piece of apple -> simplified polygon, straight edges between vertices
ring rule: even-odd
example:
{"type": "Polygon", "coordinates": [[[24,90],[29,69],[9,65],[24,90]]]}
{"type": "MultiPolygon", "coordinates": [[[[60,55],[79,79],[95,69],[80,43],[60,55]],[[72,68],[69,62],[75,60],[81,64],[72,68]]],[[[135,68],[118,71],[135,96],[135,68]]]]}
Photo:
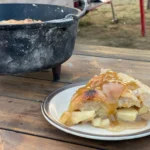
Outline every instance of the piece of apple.
{"type": "Polygon", "coordinates": [[[144,106],[140,108],[138,112],[138,115],[146,114],[148,112],[148,108],[145,106],[144,106]]]}
{"type": "Polygon", "coordinates": [[[99,127],[102,128],[107,128],[110,124],[110,120],[108,119],[103,119],[101,122],[99,127]]]}
{"type": "Polygon", "coordinates": [[[135,121],[138,114],[138,111],[136,109],[132,108],[124,108],[117,110],[117,117],[119,120],[132,122],[135,121]]]}
{"type": "Polygon", "coordinates": [[[84,111],[80,112],[81,111],[77,112],[72,112],[71,116],[70,120],[71,119],[72,124],[77,124],[84,121],[84,122],[92,120],[95,116],[95,111],[84,111]]]}
{"type": "Polygon", "coordinates": [[[96,118],[92,120],[92,125],[96,127],[105,128],[107,128],[110,124],[110,120],[108,119],[102,119],[99,117],[100,118],[96,118]]]}
{"type": "Polygon", "coordinates": [[[59,120],[62,124],[66,124],[66,123],[71,116],[71,113],[69,112],[64,112],[60,118],[60,120],[59,120]]]}
{"type": "Polygon", "coordinates": [[[98,118],[96,118],[92,120],[92,125],[96,127],[100,127],[102,120],[100,117],[98,118]]]}

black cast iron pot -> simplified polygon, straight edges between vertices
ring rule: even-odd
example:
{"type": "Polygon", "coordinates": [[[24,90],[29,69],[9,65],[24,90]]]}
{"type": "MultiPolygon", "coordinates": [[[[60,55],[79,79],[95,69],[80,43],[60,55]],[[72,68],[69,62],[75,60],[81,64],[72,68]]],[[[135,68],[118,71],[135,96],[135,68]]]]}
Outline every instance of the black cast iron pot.
{"type": "Polygon", "coordinates": [[[43,21],[42,23],[38,23],[18,25],[17,24],[13,25],[0,25],[0,74],[14,74],[32,72],[36,71],[40,71],[43,69],[53,68],[54,80],[58,80],[60,78],[60,74],[61,64],[70,58],[72,54],[74,47],[77,31],[79,18],[86,12],[87,5],[87,1],[85,0],[85,9],[81,12],[76,9],[53,5],[37,4],[0,4],[0,20],[10,20],[8,19],[23,20],[29,18],[43,21]]]}

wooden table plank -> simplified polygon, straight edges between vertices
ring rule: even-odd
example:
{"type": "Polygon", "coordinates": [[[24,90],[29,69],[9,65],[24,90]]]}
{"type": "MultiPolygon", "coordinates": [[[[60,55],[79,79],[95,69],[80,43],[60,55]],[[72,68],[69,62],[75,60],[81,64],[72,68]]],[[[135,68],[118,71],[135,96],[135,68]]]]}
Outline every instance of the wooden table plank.
{"type": "MultiPolygon", "coordinates": [[[[71,83],[84,81],[88,80],[94,76],[95,74],[99,74],[100,72],[100,68],[110,68],[116,71],[122,72],[132,76],[150,85],[150,62],[134,61],[128,60],[124,60],[109,58],[95,57],[89,56],[73,55],[67,62],[62,65],[61,83],[62,82],[69,82],[71,83]]],[[[21,75],[23,76],[33,78],[43,79],[47,80],[51,80],[52,78],[52,74],[50,78],[51,71],[50,69],[50,72],[42,72],[32,73],[21,75]]]]}
{"type": "Polygon", "coordinates": [[[40,103],[38,102],[29,101],[11,98],[7,97],[2,97],[1,95],[0,100],[0,127],[1,129],[5,129],[12,130],[24,133],[26,133],[34,135],[52,139],[59,140],[72,143],[88,146],[105,150],[118,150],[118,147],[123,147],[124,150],[131,150],[135,149],[137,150],[141,150],[141,146],[143,150],[149,150],[149,144],[150,136],[148,137],[143,138],[135,140],[126,141],[114,142],[99,141],[86,139],[67,134],[59,130],[47,123],[47,122],[44,118],[41,113],[40,107],[40,103]]]}
{"type": "Polygon", "coordinates": [[[33,136],[31,136],[23,134],[13,132],[4,130],[0,130],[0,149],[3,150],[78,150],[96,150],[93,148],[91,148],[83,146],[67,143],[54,140],[46,139],[33,136]]]}
{"type": "Polygon", "coordinates": [[[51,71],[26,74],[27,75],[21,75],[26,77],[27,78],[22,77],[8,76],[0,76],[0,95],[29,100],[43,101],[47,95],[56,89],[65,85],[69,83],[79,82],[84,81],[86,81],[93,77],[95,74],[99,74],[100,70],[100,68],[112,68],[113,70],[121,72],[126,73],[136,78],[141,80],[144,84],[150,85],[150,63],[148,62],[134,61],[123,60],[93,57],[87,56],[89,57],[83,56],[77,56],[73,55],[71,59],[64,64],[63,63],[62,69],[61,82],[53,83],[55,82],[48,81],[48,78],[50,81],[50,72],[51,71]],[[30,79],[32,78],[39,78],[37,79],[30,79]]]}
{"type": "MultiPolygon", "coordinates": [[[[0,95],[2,95],[17,98],[31,100],[39,101],[43,101],[47,95],[56,89],[61,87],[67,84],[64,83],[60,83],[60,82],[55,83],[50,81],[42,80],[27,78],[11,76],[0,76],[0,95]]],[[[48,72],[47,74],[49,74],[48,72]]]]}
{"type": "Polygon", "coordinates": [[[75,49],[74,54],[81,55],[100,57],[111,58],[125,59],[130,60],[149,61],[150,63],[150,51],[148,50],[131,49],[121,48],[117,48],[101,46],[89,45],[80,44],[76,44],[75,47],[75,49]]]}

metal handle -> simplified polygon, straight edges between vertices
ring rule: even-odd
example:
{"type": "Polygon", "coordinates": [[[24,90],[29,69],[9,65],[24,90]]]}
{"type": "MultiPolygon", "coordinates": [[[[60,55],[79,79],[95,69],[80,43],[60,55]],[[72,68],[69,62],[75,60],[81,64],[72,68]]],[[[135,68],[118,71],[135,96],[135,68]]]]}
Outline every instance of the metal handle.
{"type": "Polygon", "coordinates": [[[86,12],[89,6],[88,1],[86,0],[84,0],[84,8],[80,14],[76,16],[79,18],[81,18],[86,12]]]}
{"type": "Polygon", "coordinates": [[[57,24],[58,23],[68,23],[66,22],[70,23],[68,22],[73,22],[75,17],[76,18],[78,19],[82,17],[86,12],[89,5],[88,6],[88,1],[87,0],[83,0],[84,2],[84,9],[81,11],[82,12],[77,15],[73,14],[69,14],[65,16],[65,18],[55,20],[45,21],[47,23],[57,24]]]}
{"type": "Polygon", "coordinates": [[[67,18],[72,17],[80,19],[78,18],[82,18],[80,17],[84,16],[84,14],[85,14],[87,10],[89,5],[87,0],[83,0],[84,2],[84,9],[80,12],[82,13],[77,14],[79,15],[69,14],[65,17],[67,18]]]}
{"type": "Polygon", "coordinates": [[[73,19],[77,18],[78,19],[82,17],[83,15],[84,17],[84,13],[85,14],[87,10],[89,5],[87,0],[83,0],[84,2],[84,9],[81,11],[82,12],[77,15],[73,14],[69,14],[65,17],[66,19],[73,18],[71,19],[75,18],[73,19]]]}

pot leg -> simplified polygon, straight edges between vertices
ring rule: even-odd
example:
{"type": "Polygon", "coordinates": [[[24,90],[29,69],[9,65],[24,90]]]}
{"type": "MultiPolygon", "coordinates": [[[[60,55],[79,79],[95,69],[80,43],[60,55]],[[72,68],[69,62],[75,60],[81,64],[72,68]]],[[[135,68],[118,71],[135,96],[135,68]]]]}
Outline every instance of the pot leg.
{"type": "Polygon", "coordinates": [[[59,80],[60,80],[61,68],[61,64],[59,65],[55,66],[57,67],[52,68],[53,76],[53,81],[56,82],[59,80]]]}

